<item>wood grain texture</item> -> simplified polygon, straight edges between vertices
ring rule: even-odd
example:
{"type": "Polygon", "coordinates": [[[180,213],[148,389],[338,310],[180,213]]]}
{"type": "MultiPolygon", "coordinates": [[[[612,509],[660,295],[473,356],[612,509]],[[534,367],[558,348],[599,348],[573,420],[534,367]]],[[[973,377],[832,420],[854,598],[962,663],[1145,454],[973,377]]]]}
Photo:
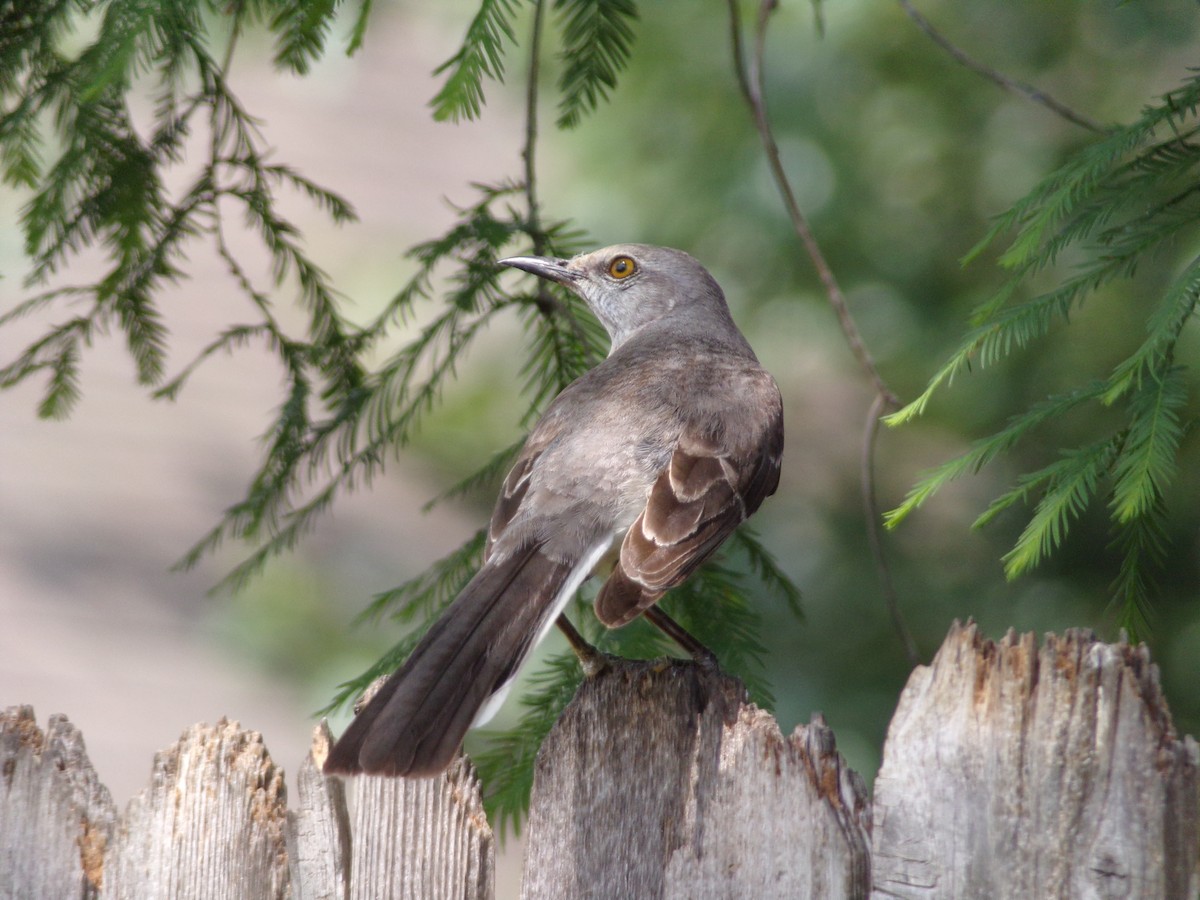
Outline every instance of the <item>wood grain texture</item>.
{"type": "Polygon", "coordinates": [[[351,778],[352,840],[350,900],[490,900],[494,895],[494,838],[484,813],[478,777],[467,759],[459,755],[444,774],[431,778],[404,778],[362,775],[351,778]]]}
{"type": "MultiPolygon", "coordinates": [[[[527,898],[855,898],[883,898],[1109,898],[1195,900],[1200,894],[1200,751],[1192,738],[1177,736],[1146,648],[1100,643],[1087,631],[1047,637],[1039,648],[1030,634],[986,641],[974,626],[955,625],[932,665],[914,670],[892,721],[872,807],[859,778],[846,767],[820,717],[785,738],[771,717],[747,703],[741,683],[692,663],[611,661],[607,670],[585,683],[544,744],[537,763],[522,895],[527,898]]],[[[375,900],[489,900],[494,894],[494,845],[474,771],[463,757],[436,779],[328,778],[319,772],[331,745],[325,724],[318,726],[288,813],[282,773],[271,761],[259,735],[226,721],[192,728],[154,760],[150,784],[119,816],[90,765],[79,733],[59,715],[42,732],[28,706],[0,713],[0,900],[55,898],[375,900]]]]}
{"type": "Polygon", "coordinates": [[[61,715],[52,715],[45,733],[38,727],[32,707],[19,705],[0,712],[0,898],[96,898],[105,882],[104,856],[115,827],[116,811],[107,789],[100,784],[86,753],[81,734],[61,715]]]}
{"type": "Polygon", "coordinates": [[[527,898],[594,897],[680,898],[865,897],[869,889],[869,806],[862,780],[847,769],[835,750],[832,734],[819,720],[784,739],[773,719],[747,703],[741,682],[688,663],[614,661],[608,671],[586,682],[547,739],[539,755],[530,814],[522,897],[527,898]]]}
{"type": "Polygon", "coordinates": [[[1196,858],[1200,844],[1197,742],[1177,736],[1146,648],[1099,643],[1089,631],[1068,631],[1062,638],[1048,634],[1039,651],[1032,634],[1009,634],[997,644],[982,637],[975,626],[955,624],[932,665],[914,670],[889,728],[882,767],[875,785],[874,896],[913,898],[1195,898],[1199,889],[1196,858]]]}
{"type": "Polygon", "coordinates": [[[298,771],[293,806],[287,813],[287,849],[293,900],[343,900],[347,895],[351,864],[351,832],[343,779],[323,775],[321,770],[332,743],[332,734],[323,719],[314,730],[311,750],[298,771]]]}
{"type": "Polygon", "coordinates": [[[202,900],[282,900],[288,892],[288,856],[285,843],[286,801],[283,773],[271,760],[259,733],[241,729],[238,723],[222,719],[214,725],[193,725],[175,744],[155,755],[149,786],[131,800],[109,853],[102,897],[129,900],[202,900]]]}

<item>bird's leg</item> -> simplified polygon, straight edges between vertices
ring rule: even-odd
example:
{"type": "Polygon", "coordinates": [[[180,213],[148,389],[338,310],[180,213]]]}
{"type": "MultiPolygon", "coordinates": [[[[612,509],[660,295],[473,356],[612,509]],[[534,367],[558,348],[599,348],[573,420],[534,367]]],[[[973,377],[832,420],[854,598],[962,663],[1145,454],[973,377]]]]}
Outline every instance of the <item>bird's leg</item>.
{"type": "Polygon", "coordinates": [[[571,648],[578,658],[584,673],[586,677],[591,678],[604,671],[608,666],[608,662],[604,654],[588,642],[572,624],[565,614],[560,614],[556,621],[556,625],[564,634],[571,648]]]}
{"type": "Polygon", "coordinates": [[[667,614],[656,606],[651,606],[642,613],[648,621],[666,634],[682,648],[687,651],[694,661],[706,669],[715,670],[719,668],[717,657],[713,652],[667,614]]]}

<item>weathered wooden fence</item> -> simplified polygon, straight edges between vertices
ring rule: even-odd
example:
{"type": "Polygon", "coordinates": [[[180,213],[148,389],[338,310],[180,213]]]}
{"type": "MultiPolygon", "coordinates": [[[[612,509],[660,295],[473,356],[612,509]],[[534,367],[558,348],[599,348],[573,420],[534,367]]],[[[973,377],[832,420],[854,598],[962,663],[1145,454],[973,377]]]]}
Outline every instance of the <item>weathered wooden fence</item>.
{"type": "MultiPolygon", "coordinates": [[[[989,642],[972,626],[954,626],[932,665],[914,670],[891,723],[873,799],[836,751],[833,734],[819,718],[784,737],[771,717],[746,703],[739,683],[684,663],[624,663],[585,684],[546,742],[539,758],[529,820],[523,898],[1069,898],[1194,899],[1200,896],[1200,756],[1194,739],[1177,737],[1145,648],[1100,643],[1084,631],[1046,637],[1039,650],[1031,634],[989,642]]],[[[494,846],[474,775],[465,759],[432,781],[355,778],[346,785],[318,773],[330,740],[324,725],[317,727],[310,757],[297,774],[289,810],[282,772],[272,763],[259,735],[229,722],[194,727],[154,760],[150,785],[119,814],[87,760],[80,734],[60,715],[42,732],[28,707],[12,707],[0,715],[0,898],[212,898],[222,900],[261,898],[491,898],[494,846]]]]}

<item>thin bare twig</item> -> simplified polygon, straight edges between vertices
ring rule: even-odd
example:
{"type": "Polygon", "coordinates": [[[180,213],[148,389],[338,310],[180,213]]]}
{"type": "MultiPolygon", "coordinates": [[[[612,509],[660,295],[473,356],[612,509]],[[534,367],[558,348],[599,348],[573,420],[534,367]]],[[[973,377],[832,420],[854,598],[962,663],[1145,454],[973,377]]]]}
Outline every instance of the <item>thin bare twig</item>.
{"type": "MultiPolygon", "coordinates": [[[[534,255],[542,256],[546,254],[549,242],[547,235],[541,224],[540,206],[536,189],[536,147],[538,135],[537,107],[539,95],[539,82],[541,39],[543,29],[545,0],[536,0],[530,38],[530,60],[526,86],[525,121],[525,138],[521,153],[524,170],[524,191],[527,205],[526,232],[530,238],[534,255]]],[[[586,335],[576,316],[540,281],[534,300],[540,312],[547,317],[559,315],[564,318],[583,347],[590,348],[586,335]]]]}
{"type": "Polygon", "coordinates": [[[540,211],[536,193],[535,154],[538,131],[537,118],[538,84],[539,77],[541,36],[544,18],[544,0],[537,0],[531,26],[529,71],[526,86],[525,139],[521,154],[524,166],[524,188],[528,209],[527,224],[535,255],[544,255],[547,241],[540,224],[540,211]]]}
{"type": "Polygon", "coordinates": [[[866,347],[837,280],[820,247],[805,216],[799,206],[783,165],[764,102],[762,64],[765,54],[766,23],[777,4],[776,0],[763,0],[760,6],[755,41],[755,52],[748,62],[744,57],[736,0],[729,0],[733,34],[733,47],[738,80],[743,94],[752,111],[770,169],[796,234],[806,250],[825,289],[828,300],[835,313],[851,351],[878,393],[885,398],[889,406],[899,407],[899,400],[884,381],[866,347]]]}
{"type": "Polygon", "coordinates": [[[740,89],[751,111],[764,148],[766,159],[796,234],[811,260],[825,289],[828,302],[834,311],[846,341],[864,373],[873,385],[876,395],[870,410],[862,455],[861,484],[867,531],[882,591],[892,620],[910,662],[915,666],[919,661],[919,652],[901,614],[889,564],[884,553],[879,529],[881,513],[877,505],[874,470],[875,439],[881,416],[890,409],[899,408],[899,400],[884,381],[863,339],[834,274],[796,198],[782,161],[766,109],[763,70],[767,24],[778,0],[762,0],[758,12],[753,56],[747,61],[744,51],[737,0],[728,0],[734,66],[740,89]]]}
{"type": "Polygon", "coordinates": [[[925,34],[959,63],[1007,91],[1021,95],[1051,111],[1069,122],[1097,133],[1104,133],[1111,130],[1060,102],[1034,86],[1011,78],[996,70],[977,61],[947,39],[912,4],[911,0],[897,0],[906,14],[925,34]]]}

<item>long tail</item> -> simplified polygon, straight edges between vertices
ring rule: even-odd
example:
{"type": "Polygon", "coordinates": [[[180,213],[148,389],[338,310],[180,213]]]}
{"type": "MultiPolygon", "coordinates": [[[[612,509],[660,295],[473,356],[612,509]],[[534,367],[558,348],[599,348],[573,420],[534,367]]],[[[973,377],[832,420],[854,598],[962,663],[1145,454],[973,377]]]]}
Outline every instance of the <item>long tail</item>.
{"type": "Polygon", "coordinates": [[[588,572],[577,573],[585,559],[569,563],[549,559],[535,544],[498,562],[489,560],[426,634],[400,669],[391,676],[357,716],[333,748],[324,766],[325,773],[435,776],[448,766],[472,723],[489,696],[508,682],[565,601],[565,587],[572,593],[588,572]]]}

